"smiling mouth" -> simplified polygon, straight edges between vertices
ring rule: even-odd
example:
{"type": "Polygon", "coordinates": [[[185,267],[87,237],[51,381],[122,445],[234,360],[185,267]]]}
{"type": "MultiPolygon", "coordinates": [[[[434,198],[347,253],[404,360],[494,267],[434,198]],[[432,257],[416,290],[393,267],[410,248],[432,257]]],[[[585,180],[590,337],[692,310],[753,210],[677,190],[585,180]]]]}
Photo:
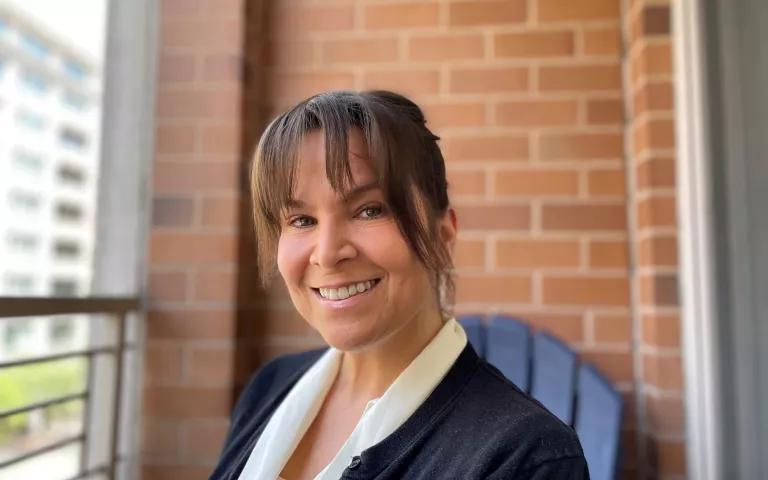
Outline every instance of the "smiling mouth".
{"type": "Polygon", "coordinates": [[[380,282],[382,278],[377,278],[368,281],[352,283],[344,287],[338,288],[312,288],[318,296],[324,300],[337,301],[343,300],[366,293],[376,287],[380,282]]]}

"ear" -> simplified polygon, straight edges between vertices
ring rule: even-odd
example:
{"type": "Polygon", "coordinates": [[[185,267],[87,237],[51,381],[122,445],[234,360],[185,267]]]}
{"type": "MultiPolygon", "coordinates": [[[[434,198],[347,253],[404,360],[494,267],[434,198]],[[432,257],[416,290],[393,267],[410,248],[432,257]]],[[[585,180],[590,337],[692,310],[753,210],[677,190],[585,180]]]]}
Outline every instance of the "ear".
{"type": "Polygon", "coordinates": [[[440,238],[447,246],[449,251],[453,253],[454,248],[457,236],[457,219],[455,211],[452,207],[449,207],[440,222],[440,238]]]}

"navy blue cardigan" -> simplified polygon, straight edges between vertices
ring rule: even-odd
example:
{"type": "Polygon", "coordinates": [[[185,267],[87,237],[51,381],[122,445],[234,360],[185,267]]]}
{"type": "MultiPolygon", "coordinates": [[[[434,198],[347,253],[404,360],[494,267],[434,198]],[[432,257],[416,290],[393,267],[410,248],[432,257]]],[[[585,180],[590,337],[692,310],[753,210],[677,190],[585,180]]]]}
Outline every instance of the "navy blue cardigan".
{"type": "MultiPolygon", "coordinates": [[[[352,460],[342,476],[346,480],[379,479],[407,480],[462,479],[559,479],[580,480],[589,478],[585,459],[575,432],[507,379],[496,368],[479,358],[469,342],[447,374],[419,408],[393,433],[352,460]]],[[[218,465],[210,476],[211,480],[237,480],[251,451],[273,412],[300,377],[322,354],[323,349],[284,356],[270,362],[254,375],[240,397],[233,412],[231,426],[218,465]]]]}

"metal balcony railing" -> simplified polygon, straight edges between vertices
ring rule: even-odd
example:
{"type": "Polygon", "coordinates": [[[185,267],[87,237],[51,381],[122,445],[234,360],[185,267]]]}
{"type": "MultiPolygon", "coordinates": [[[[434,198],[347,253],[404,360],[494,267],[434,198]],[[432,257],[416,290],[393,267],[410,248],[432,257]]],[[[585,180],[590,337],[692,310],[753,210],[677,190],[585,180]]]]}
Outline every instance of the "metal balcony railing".
{"type": "Polygon", "coordinates": [[[70,314],[106,314],[117,318],[117,339],[113,346],[92,348],[56,354],[32,357],[9,361],[0,362],[0,370],[20,366],[73,358],[85,358],[87,362],[85,390],[6,410],[0,412],[0,421],[14,415],[48,408],[52,406],[78,400],[83,401],[82,432],[5,460],[0,461],[0,472],[7,467],[32,458],[78,442],[82,443],[79,474],[66,480],[75,480],[88,478],[98,474],[106,475],[110,480],[115,480],[118,461],[118,444],[123,381],[124,353],[133,347],[126,342],[128,313],[140,311],[140,302],[138,298],[42,298],[36,297],[22,298],[0,297],[0,317],[22,317],[70,314]],[[95,467],[89,467],[87,456],[89,442],[88,427],[91,423],[92,401],[94,384],[93,363],[95,356],[110,355],[114,357],[114,390],[112,397],[110,433],[107,461],[95,467]]]}

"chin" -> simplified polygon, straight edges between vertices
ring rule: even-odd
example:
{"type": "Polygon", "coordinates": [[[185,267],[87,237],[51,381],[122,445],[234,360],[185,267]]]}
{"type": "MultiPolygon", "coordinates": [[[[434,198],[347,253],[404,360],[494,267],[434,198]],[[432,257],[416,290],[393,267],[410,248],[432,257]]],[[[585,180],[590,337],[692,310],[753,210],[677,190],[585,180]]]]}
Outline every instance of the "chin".
{"type": "Polygon", "coordinates": [[[378,344],[382,341],[382,337],[375,332],[351,327],[353,328],[331,328],[318,331],[328,345],[341,351],[348,352],[360,352],[378,344]]]}

